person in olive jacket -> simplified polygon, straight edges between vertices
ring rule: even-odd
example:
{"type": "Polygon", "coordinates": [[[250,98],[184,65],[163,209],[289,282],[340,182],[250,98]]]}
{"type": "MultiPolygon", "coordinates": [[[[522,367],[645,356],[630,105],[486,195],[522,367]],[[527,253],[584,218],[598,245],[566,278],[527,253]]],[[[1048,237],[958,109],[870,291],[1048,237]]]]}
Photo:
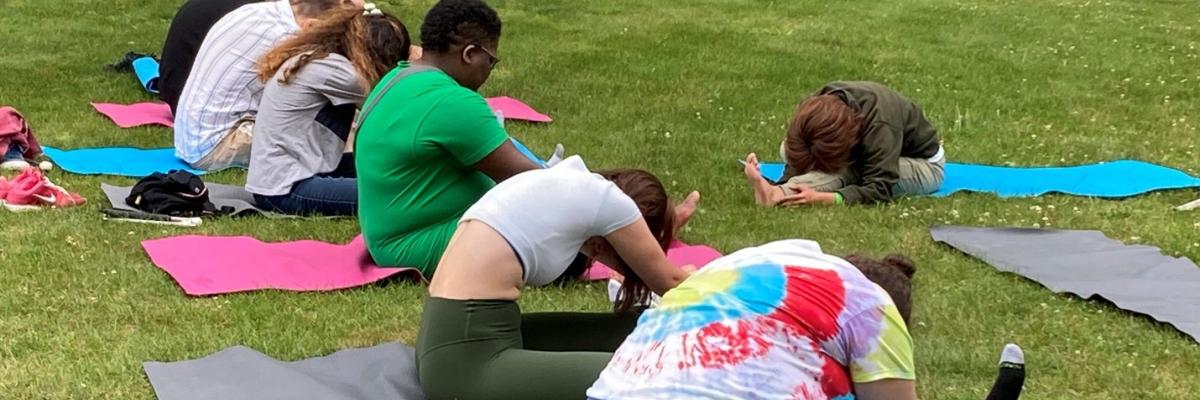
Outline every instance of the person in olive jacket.
{"type": "Polygon", "coordinates": [[[769,183],[761,175],[756,154],[747,155],[744,171],[754,189],[756,201],[765,206],[864,204],[887,202],[896,196],[930,194],[941,188],[945,173],[945,156],[937,130],[928,121],[919,106],[892,89],[878,83],[862,81],[831,82],[800,103],[780,147],[781,156],[787,161],[784,173],[779,182],[769,183]]]}

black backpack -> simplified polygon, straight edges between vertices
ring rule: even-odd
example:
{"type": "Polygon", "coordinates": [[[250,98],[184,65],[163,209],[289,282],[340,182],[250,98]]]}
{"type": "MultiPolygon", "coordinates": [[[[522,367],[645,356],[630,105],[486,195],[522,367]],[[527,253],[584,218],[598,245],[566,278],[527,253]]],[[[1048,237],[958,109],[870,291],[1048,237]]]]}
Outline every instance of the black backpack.
{"type": "Polygon", "coordinates": [[[129,196],[125,200],[128,205],[140,210],[151,213],[181,217],[196,217],[210,215],[218,215],[219,211],[210,200],[208,190],[204,183],[198,176],[186,171],[173,170],[166,174],[156,172],[140,180],[132,189],[129,196]]]}

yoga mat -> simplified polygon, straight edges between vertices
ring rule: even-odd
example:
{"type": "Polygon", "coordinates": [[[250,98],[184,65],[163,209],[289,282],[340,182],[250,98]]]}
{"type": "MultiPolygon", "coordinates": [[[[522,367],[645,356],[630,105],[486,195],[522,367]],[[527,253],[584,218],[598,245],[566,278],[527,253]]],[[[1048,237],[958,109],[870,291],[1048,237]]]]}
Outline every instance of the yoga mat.
{"type": "Polygon", "coordinates": [[[200,359],[174,362],[143,362],[143,368],[159,400],[281,400],[304,399],[339,400],[424,400],[425,396],[420,388],[415,366],[414,349],[393,341],[372,347],[341,350],[326,356],[294,361],[280,361],[244,346],[234,346],[200,359]]]}
{"type": "Polygon", "coordinates": [[[159,62],[152,57],[142,57],[132,61],[132,67],[142,87],[148,92],[154,94],[159,94],[157,86],[159,75],[159,62]]]}
{"type": "Polygon", "coordinates": [[[519,151],[531,160],[544,168],[547,164],[531,150],[518,140],[514,138],[510,138],[510,140],[519,151]]]}
{"type": "Polygon", "coordinates": [[[309,240],[275,243],[265,243],[248,236],[209,236],[187,235],[143,241],[142,246],[156,266],[168,273],[188,295],[201,296],[269,289],[293,291],[325,291],[355,287],[375,282],[400,273],[417,272],[413,269],[378,267],[371,259],[360,235],[347,244],[339,245],[309,240]]]}
{"type": "Polygon", "coordinates": [[[486,98],[489,107],[494,111],[500,111],[505,120],[522,120],[534,122],[551,122],[552,120],[550,116],[541,113],[524,103],[516,99],[506,96],[486,98]]]}
{"type": "MultiPolygon", "coordinates": [[[[722,256],[720,252],[708,246],[702,245],[692,245],[676,240],[669,247],[667,253],[667,259],[677,266],[692,265],[700,267],[722,256]]],[[[613,271],[605,265],[599,262],[594,262],[583,275],[583,279],[589,281],[609,279],[613,276],[613,271]]]]}
{"type": "MultiPolygon", "coordinates": [[[[210,201],[219,209],[226,207],[232,207],[235,211],[230,215],[256,214],[265,213],[254,205],[253,195],[246,191],[244,186],[229,185],[205,182],[209,192],[210,201]]],[[[118,186],[101,183],[101,188],[111,204],[112,208],[134,211],[140,211],[124,202],[131,192],[133,186],[118,186]]]]}
{"type": "Polygon", "coordinates": [[[987,228],[956,226],[933,226],[930,233],[934,240],[945,243],[967,254],[980,259],[1001,271],[1014,273],[1033,280],[1057,293],[1071,293],[1086,299],[1096,297],[1102,298],[1125,310],[1145,315],[1174,327],[1194,340],[1200,340],[1200,293],[1200,268],[1189,259],[1165,256],[1156,246],[1128,245],[1108,238],[1100,231],[1052,230],[1013,228],[987,228]]]}
{"type": "Polygon", "coordinates": [[[144,102],[127,105],[107,103],[90,103],[95,110],[109,118],[121,128],[128,128],[146,125],[161,125],[169,128],[173,128],[173,115],[168,105],[164,103],[152,102],[144,102]]]}
{"type": "Polygon", "coordinates": [[[106,147],[63,150],[51,147],[44,147],[45,154],[62,169],[68,172],[87,175],[113,175],[139,178],[147,176],[155,172],[168,172],[172,170],[184,170],[199,175],[204,174],[205,171],[194,169],[176,157],[173,148],[145,149],[122,147],[106,147]]]}
{"type": "MultiPolygon", "coordinates": [[[[68,172],[87,175],[111,175],[141,178],[156,172],[167,172],[171,170],[184,170],[200,176],[207,172],[192,168],[176,156],[173,148],[143,149],[123,147],[105,147],[64,150],[51,147],[44,147],[45,154],[61,168],[68,172]]],[[[543,161],[524,145],[515,139],[511,139],[517,149],[540,165],[544,165],[543,161]]]]}
{"type": "MultiPolygon", "coordinates": [[[[1111,162],[1067,167],[1005,167],[950,163],[946,164],[946,176],[942,188],[932,196],[943,197],[961,191],[993,193],[1001,197],[1032,197],[1053,193],[1102,198],[1125,198],[1154,191],[1200,187],[1200,178],[1193,177],[1179,170],[1140,161],[1120,160],[1111,162]]],[[[772,163],[759,165],[764,177],[773,181],[782,176],[783,164],[772,163]]]]}

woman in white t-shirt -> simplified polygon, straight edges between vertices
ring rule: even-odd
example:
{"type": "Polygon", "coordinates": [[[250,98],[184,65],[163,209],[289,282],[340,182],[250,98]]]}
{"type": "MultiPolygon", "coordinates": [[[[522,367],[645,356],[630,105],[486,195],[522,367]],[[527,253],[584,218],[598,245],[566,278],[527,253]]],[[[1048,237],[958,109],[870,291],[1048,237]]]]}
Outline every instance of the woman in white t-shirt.
{"type": "Polygon", "coordinates": [[[357,187],[352,153],[344,151],[355,113],[368,92],[387,71],[410,56],[410,38],[406,28],[399,20],[368,3],[365,8],[349,7],[329,11],[298,34],[266,54],[258,65],[259,75],[265,86],[254,126],[246,189],[253,194],[258,207],[269,211],[287,214],[355,215],[357,208],[357,187]]]}
{"type": "Polygon", "coordinates": [[[548,168],[521,173],[496,185],[464,214],[431,279],[417,342],[417,361],[421,384],[429,399],[581,399],[634,325],[637,317],[628,310],[652,293],[662,294],[686,278],[688,272],[671,264],[663,253],[673,238],[674,211],[662,183],[647,171],[631,170],[591,173],[577,155],[548,168]],[[617,313],[547,313],[522,315],[516,302],[523,287],[549,284],[560,276],[579,252],[604,262],[625,276],[617,313]]]}

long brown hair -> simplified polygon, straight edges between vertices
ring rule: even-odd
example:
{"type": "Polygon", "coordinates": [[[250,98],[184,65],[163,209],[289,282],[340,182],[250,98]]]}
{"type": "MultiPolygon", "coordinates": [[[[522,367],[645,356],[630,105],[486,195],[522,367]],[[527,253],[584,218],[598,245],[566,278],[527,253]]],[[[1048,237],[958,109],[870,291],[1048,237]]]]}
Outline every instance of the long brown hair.
{"type": "MultiPolygon", "coordinates": [[[[644,170],[632,169],[619,169],[596,172],[612,182],[636,203],[651,233],[665,253],[674,238],[674,207],[661,181],[654,175],[644,170]]],[[[618,264],[609,266],[625,277],[618,293],[615,308],[619,312],[627,311],[649,298],[651,292],[640,277],[627,266],[623,259],[618,264]]]]}
{"type": "Polygon", "coordinates": [[[349,0],[291,0],[290,4],[298,17],[307,18],[317,18],[323,13],[334,8],[344,6],[348,6],[352,4],[349,0]]]}
{"type": "Polygon", "coordinates": [[[398,62],[409,58],[411,42],[407,28],[391,14],[364,15],[364,8],[344,7],[326,12],[322,17],[293,37],[280,44],[263,56],[258,67],[258,78],[264,82],[274,76],[287,60],[299,55],[299,59],[285,70],[278,82],[288,84],[291,77],[312,60],[324,58],[331,54],[339,54],[347,58],[355,68],[364,90],[368,90],[388,71],[396,66],[398,62]]]}
{"type": "Polygon", "coordinates": [[[871,281],[878,285],[886,291],[892,299],[906,325],[910,322],[913,307],[911,279],[916,272],[916,267],[912,260],[902,255],[896,254],[890,254],[880,261],[858,254],[851,254],[843,258],[856,267],[871,281]]]}
{"type": "Polygon", "coordinates": [[[861,120],[854,110],[838,97],[833,95],[817,95],[805,99],[798,107],[789,125],[785,140],[785,155],[788,166],[801,174],[814,171],[829,173],[837,173],[849,165],[849,159],[852,148],[858,143],[861,120]]]}

